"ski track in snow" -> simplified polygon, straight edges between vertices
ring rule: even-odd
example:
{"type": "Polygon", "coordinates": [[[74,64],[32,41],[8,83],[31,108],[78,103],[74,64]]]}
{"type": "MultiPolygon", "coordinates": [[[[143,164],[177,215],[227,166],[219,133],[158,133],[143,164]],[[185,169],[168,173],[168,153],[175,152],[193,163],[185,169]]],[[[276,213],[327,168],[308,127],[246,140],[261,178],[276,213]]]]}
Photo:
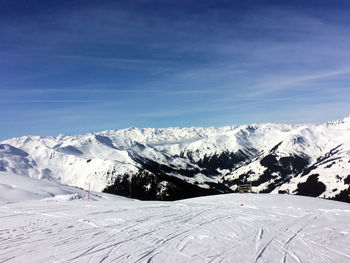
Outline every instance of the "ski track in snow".
{"type": "Polygon", "coordinates": [[[247,262],[251,263],[272,262],[290,263],[321,262],[350,263],[350,205],[345,203],[293,196],[242,194],[224,195],[198,198],[172,202],[138,201],[123,199],[111,201],[63,200],[41,200],[13,203],[0,203],[0,262],[247,262]]]}

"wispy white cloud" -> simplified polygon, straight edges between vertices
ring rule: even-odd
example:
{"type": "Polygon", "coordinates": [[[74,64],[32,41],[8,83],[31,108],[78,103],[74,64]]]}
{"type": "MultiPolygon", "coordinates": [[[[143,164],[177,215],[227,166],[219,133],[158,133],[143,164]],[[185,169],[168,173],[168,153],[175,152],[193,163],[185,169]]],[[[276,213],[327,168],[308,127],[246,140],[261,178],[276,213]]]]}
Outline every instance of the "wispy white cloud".
{"type": "MultiPolygon", "coordinates": [[[[265,94],[274,92],[286,89],[289,89],[292,85],[295,89],[297,84],[306,84],[300,88],[304,89],[308,82],[315,81],[321,81],[325,79],[329,79],[341,75],[346,75],[350,77],[350,68],[342,68],[344,69],[333,70],[325,72],[313,72],[307,75],[282,76],[280,75],[274,77],[270,77],[266,80],[262,80],[259,84],[255,91],[247,94],[249,96],[259,96],[265,94]]],[[[336,88],[335,86],[331,88],[336,88]]]]}
{"type": "Polygon", "coordinates": [[[0,117],[11,123],[17,123],[43,120],[39,126],[46,127],[45,123],[59,120],[59,125],[75,125],[77,129],[87,123],[92,127],[110,127],[108,123],[127,126],[134,125],[158,126],[159,122],[172,126],[185,121],[218,124],[231,123],[240,116],[240,122],[280,120],[285,116],[284,122],[296,121],[299,114],[310,118],[322,118],[321,114],[315,115],[319,110],[327,118],[346,110],[346,100],[350,100],[349,86],[350,76],[350,27],[348,23],[336,22],[340,16],[346,21],[350,11],[341,10],[331,19],[296,8],[288,8],[262,5],[257,1],[254,6],[235,13],[225,8],[186,14],[185,20],[182,12],[171,15],[157,11],[144,12],[123,8],[119,5],[91,7],[87,5],[82,8],[41,14],[40,19],[35,16],[24,17],[11,23],[1,23],[0,74],[0,117]],[[73,111],[79,117],[75,123],[68,120],[73,111]],[[327,106],[333,107],[330,116],[327,106]]]}

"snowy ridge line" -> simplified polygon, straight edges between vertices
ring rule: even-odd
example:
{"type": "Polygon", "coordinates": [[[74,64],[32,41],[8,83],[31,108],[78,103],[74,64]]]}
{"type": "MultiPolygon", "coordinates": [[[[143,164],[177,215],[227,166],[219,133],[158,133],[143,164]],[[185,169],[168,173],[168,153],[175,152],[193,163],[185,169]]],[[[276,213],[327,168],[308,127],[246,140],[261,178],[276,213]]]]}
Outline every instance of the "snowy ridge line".
{"type": "Polygon", "coordinates": [[[2,141],[0,145],[0,170],[28,176],[39,179],[50,178],[62,183],[87,189],[88,185],[95,191],[103,191],[143,199],[151,199],[170,200],[209,194],[235,192],[239,184],[250,182],[255,192],[265,192],[299,194],[348,201],[350,174],[350,116],[343,119],[318,125],[259,124],[219,127],[164,128],[158,129],[149,128],[141,129],[135,128],[105,131],[93,134],[69,136],[25,136],[2,141]]]}

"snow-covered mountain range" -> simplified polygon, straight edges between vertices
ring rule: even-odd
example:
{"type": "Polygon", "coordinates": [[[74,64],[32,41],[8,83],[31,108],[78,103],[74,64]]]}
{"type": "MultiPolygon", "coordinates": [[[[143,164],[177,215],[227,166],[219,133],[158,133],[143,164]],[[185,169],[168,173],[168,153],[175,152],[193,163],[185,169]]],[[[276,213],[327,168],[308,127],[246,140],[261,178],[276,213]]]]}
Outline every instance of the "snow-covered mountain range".
{"type": "Polygon", "coordinates": [[[26,136],[7,140],[0,142],[0,170],[39,179],[45,178],[69,185],[87,189],[89,185],[93,191],[102,191],[142,199],[172,200],[210,194],[236,192],[238,185],[248,182],[252,184],[254,192],[286,193],[328,198],[350,202],[350,116],[341,120],[318,125],[306,125],[258,124],[238,126],[199,128],[186,128],[142,129],[134,128],[105,131],[93,134],[70,136],[60,135],[56,137],[26,136]]]}

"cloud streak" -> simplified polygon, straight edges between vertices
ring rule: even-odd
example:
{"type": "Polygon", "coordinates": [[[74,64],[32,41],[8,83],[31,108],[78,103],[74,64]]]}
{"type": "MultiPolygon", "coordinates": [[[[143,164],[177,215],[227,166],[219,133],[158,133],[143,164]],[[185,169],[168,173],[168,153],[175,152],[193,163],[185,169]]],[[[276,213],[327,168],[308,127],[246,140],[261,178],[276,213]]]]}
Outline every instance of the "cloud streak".
{"type": "MultiPolygon", "coordinates": [[[[276,5],[259,1],[232,1],[228,3],[199,1],[194,8],[188,1],[178,1],[176,5],[169,2],[143,1],[135,3],[102,1],[99,5],[92,1],[88,0],[74,4],[68,8],[55,1],[43,5],[34,13],[15,3],[12,12],[9,8],[0,19],[0,117],[18,128],[20,134],[27,134],[27,129],[41,133],[45,124],[59,119],[59,125],[52,125],[52,134],[58,129],[66,130],[65,126],[76,130],[87,125],[104,128],[139,126],[152,127],[202,124],[207,125],[227,125],[236,120],[241,123],[263,120],[278,120],[284,118],[286,122],[298,121],[294,112],[308,116],[310,122],[316,109],[322,112],[314,118],[328,120],[335,116],[348,115],[345,107],[350,99],[350,55],[349,51],[350,41],[350,5],[344,1],[330,4],[323,2],[316,6],[306,1],[297,4],[287,1],[276,5]],[[337,103],[343,106],[333,110],[322,109],[320,105],[336,107],[337,103]],[[74,123],[64,116],[83,116],[74,123]],[[36,127],[29,123],[39,119],[43,121],[36,127]]],[[[15,128],[0,135],[11,138],[15,128]]]]}

